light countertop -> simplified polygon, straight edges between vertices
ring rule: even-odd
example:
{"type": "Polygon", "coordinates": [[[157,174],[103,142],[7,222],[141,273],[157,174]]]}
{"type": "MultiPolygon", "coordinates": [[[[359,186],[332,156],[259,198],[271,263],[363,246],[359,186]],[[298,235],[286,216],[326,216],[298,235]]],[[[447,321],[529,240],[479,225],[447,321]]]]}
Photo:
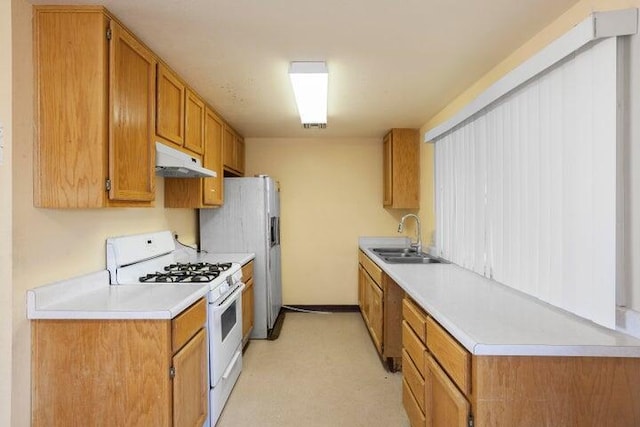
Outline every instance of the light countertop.
{"type": "Polygon", "coordinates": [[[376,247],[391,246],[404,246],[404,241],[391,238],[372,238],[362,237],[359,242],[360,248],[415,301],[439,323],[471,353],[477,355],[583,356],[640,357],[640,339],[606,328],[453,264],[388,264],[369,249],[376,247]]]}
{"type": "MultiPolygon", "coordinates": [[[[152,283],[125,285],[109,285],[109,273],[105,270],[27,290],[27,318],[32,319],[171,319],[209,292],[210,283],[177,284],[165,283],[152,283]]],[[[198,261],[214,263],[221,262],[233,262],[244,265],[256,257],[253,253],[203,253],[198,255],[198,261]]]]}
{"type": "Polygon", "coordinates": [[[209,284],[148,284],[126,285],[109,285],[109,273],[106,270],[39,287],[27,291],[27,318],[32,319],[171,319],[195,302],[206,295],[209,290],[209,284]]]}

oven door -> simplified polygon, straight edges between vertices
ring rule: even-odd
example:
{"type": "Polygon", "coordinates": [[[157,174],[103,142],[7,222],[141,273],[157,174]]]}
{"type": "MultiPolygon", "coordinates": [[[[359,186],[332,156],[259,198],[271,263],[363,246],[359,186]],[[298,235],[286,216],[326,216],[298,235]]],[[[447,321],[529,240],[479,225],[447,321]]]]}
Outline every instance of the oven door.
{"type": "Polygon", "coordinates": [[[242,291],[245,285],[241,283],[239,287],[226,297],[209,304],[210,352],[210,376],[211,388],[217,384],[226,368],[232,360],[236,351],[242,340],[242,291]]]}

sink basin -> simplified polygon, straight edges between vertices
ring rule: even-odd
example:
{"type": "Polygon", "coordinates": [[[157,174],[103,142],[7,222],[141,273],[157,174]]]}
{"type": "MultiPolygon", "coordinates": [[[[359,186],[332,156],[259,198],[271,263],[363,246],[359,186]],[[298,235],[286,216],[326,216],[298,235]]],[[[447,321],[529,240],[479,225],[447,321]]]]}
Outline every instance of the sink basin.
{"type": "Polygon", "coordinates": [[[427,264],[448,263],[445,261],[437,258],[433,258],[425,254],[426,255],[402,256],[383,256],[381,257],[385,262],[393,264],[427,264]]]}
{"type": "Polygon", "coordinates": [[[385,261],[385,262],[395,264],[420,264],[443,263],[448,263],[444,260],[433,257],[423,252],[417,252],[412,248],[384,247],[382,248],[376,248],[370,249],[375,253],[385,261]]]}
{"type": "Polygon", "coordinates": [[[382,255],[391,254],[399,256],[402,254],[417,254],[414,248],[409,248],[386,247],[385,247],[381,248],[373,248],[372,251],[377,254],[382,255]]]}

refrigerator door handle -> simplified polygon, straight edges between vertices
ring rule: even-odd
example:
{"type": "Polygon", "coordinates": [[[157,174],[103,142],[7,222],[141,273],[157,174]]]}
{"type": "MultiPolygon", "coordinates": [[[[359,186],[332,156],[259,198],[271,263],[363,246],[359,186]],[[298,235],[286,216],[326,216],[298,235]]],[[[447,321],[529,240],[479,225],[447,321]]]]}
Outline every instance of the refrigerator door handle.
{"type": "Polygon", "coordinates": [[[280,234],[279,217],[270,217],[270,247],[281,244],[280,243],[280,234]]]}

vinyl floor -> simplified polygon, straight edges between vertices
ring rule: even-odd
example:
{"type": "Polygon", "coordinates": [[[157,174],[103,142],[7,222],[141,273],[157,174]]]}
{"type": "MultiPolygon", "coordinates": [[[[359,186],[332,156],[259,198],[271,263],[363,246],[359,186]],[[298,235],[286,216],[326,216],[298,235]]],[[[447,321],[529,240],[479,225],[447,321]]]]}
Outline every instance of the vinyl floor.
{"type": "Polygon", "coordinates": [[[221,427],[258,427],[317,426],[408,427],[409,423],[402,406],[401,397],[402,378],[401,373],[388,373],[383,367],[359,313],[308,314],[287,312],[279,339],[274,341],[252,340],[244,353],[243,370],[216,426],[221,427]]]}

